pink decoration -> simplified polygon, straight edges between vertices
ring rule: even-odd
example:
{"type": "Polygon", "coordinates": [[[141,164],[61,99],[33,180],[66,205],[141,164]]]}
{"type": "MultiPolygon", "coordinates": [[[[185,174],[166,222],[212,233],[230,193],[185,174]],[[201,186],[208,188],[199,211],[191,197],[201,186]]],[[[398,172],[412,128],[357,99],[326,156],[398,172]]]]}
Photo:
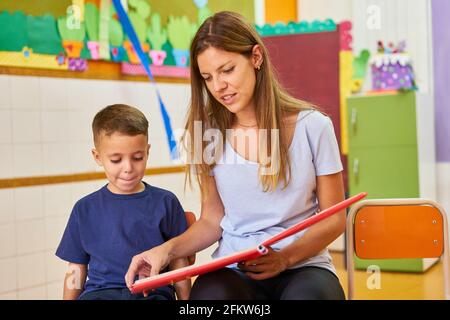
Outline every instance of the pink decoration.
{"type": "MultiPolygon", "coordinates": [[[[190,78],[190,72],[188,67],[166,66],[159,66],[151,65],[150,68],[153,75],[156,76],[172,77],[179,78],[190,78]]],[[[123,63],[121,68],[122,74],[131,75],[146,75],[145,69],[141,65],[137,65],[128,63],[123,63]]]]}
{"type": "Polygon", "coordinates": [[[338,28],[340,35],[340,47],[341,51],[351,51],[352,49],[351,44],[353,40],[353,38],[351,34],[352,27],[352,23],[349,21],[345,21],[341,23],[340,23],[338,28]]]}
{"type": "Polygon", "coordinates": [[[155,66],[162,66],[167,55],[167,53],[163,50],[150,50],[149,55],[151,57],[152,61],[155,66]]]}
{"type": "Polygon", "coordinates": [[[90,51],[91,57],[93,60],[97,60],[100,59],[99,51],[100,47],[100,46],[99,42],[93,41],[89,41],[88,40],[87,45],[90,51]]]}

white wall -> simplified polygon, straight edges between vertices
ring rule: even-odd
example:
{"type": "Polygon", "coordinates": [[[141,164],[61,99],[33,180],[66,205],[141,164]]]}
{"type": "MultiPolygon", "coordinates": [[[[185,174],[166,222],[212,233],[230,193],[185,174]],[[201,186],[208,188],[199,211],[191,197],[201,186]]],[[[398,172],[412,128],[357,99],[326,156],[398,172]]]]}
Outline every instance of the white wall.
{"type": "Polygon", "coordinates": [[[369,49],[372,53],[376,51],[376,44],[378,40],[383,40],[385,43],[391,41],[397,43],[402,40],[406,40],[406,49],[410,54],[413,61],[413,65],[420,91],[424,93],[431,93],[432,85],[432,70],[431,13],[430,0],[353,0],[353,35],[354,39],[353,46],[354,52],[359,54],[362,49],[369,49]],[[374,20],[370,19],[378,15],[380,19],[379,27],[375,24],[371,24],[374,20]]]}
{"type": "MultiPolygon", "coordinates": [[[[90,127],[94,114],[106,105],[121,102],[139,107],[150,121],[149,139],[152,146],[148,167],[171,166],[169,154],[159,109],[153,87],[148,83],[136,82],[87,80],[26,77],[0,75],[0,179],[19,177],[55,175],[99,171],[89,152],[93,146],[90,127]]],[[[107,181],[96,181],[7,189],[0,189],[0,299],[60,299],[62,295],[62,286],[67,264],[54,255],[75,201],[103,186],[107,181]]],[[[173,128],[182,128],[190,93],[188,84],[159,84],[161,94],[171,117],[173,128]]],[[[195,191],[184,193],[184,175],[180,173],[144,177],[149,183],[173,191],[179,198],[185,210],[193,211],[199,216],[200,210],[199,194],[195,191]]],[[[198,261],[209,259],[210,250],[198,254],[198,261]]]]}
{"type": "Polygon", "coordinates": [[[401,40],[406,40],[407,49],[413,59],[414,67],[421,92],[429,92],[432,85],[432,66],[430,4],[430,0],[298,0],[299,16],[301,20],[312,21],[317,19],[322,20],[330,18],[338,23],[348,19],[353,22],[353,52],[358,55],[362,49],[368,49],[372,52],[376,52],[376,45],[378,40],[397,43],[401,40]],[[380,22],[379,28],[368,28],[368,22],[373,15],[374,9],[379,12],[380,22]]]}
{"type": "Polygon", "coordinates": [[[331,19],[335,20],[336,22],[340,22],[346,20],[352,20],[352,0],[298,0],[297,9],[298,7],[298,14],[299,20],[303,20],[307,21],[331,19]]]}

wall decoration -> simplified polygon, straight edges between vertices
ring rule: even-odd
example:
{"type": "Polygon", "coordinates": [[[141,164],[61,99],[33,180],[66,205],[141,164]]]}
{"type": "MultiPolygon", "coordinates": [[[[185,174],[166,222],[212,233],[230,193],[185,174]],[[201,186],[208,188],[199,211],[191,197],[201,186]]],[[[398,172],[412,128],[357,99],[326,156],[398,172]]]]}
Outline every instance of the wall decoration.
{"type": "Polygon", "coordinates": [[[372,74],[372,88],[374,91],[395,90],[417,90],[411,57],[405,51],[406,44],[402,40],[396,47],[391,41],[386,47],[381,40],[378,43],[378,52],[371,58],[370,62],[372,74]]]}
{"type": "MultiPolygon", "coordinates": [[[[104,60],[123,64],[121,70],[126,74],[132,75],[145,73],[132,44],[124,34],[115,9],[110,0],[51,0],[37,1],[24,0],[19,2],[10,2],[0,3],[0,22],[2,26],[0,33],[0,64],[19,67],[47,68],[68,68],[65,70],[82,71],[88,68],[89,60],[104,60]],[[25,61],[23,57],[24,47],[32,53],[25,61]],[[48,60],[38,54],[51,56],[48,60]]],[[[170,0],[162,2],[155,0],[123,0],[122,2],[143,49],[150,59],[151,67],[157,75],[169,77],[189,77],[188,69],[189,61],[188,49],[193,36],[201,23],[215,12],[225,9],[239,11],[252,21],[254,17],[253,4],[243,3],[239,0],[191,0],[170,0]]]]}
{"type": "Polygon", "coordinates": [[[280,22],[273,25],[271,24],[266,24],[262,26],[256,25],[256,29],[261,36],[268,36],[283,35],[294,34],[313,33],[331,31],[329,32],[336,31],[337,27],[334,21],[330,19],[326,19],[328,20],[322,21],[316,20],[310,23],[306,21],[296,22],[290,22],[286,24],[280,22]]]}

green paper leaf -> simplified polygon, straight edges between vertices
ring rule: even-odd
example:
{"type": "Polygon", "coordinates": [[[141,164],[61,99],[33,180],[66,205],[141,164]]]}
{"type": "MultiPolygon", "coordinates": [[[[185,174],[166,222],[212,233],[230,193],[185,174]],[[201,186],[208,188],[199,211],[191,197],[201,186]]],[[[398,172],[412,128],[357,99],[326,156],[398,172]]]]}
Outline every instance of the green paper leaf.
{"type": "Polygon", "coordinates": [[[151,10],[149,4],[144,1],[140,1],[139,3],[138,1],[138,5],[136,9],[138,14],[144,19],[148,18],[148,17],[150,14],[151,10]]]}
{"type": "Polygon", "coordinates": [[[141,43],[145,42],[147,25],[145,21],[141,16],[136,13],[130,11],[129,16],[130,20],[137,35],[139,40],[141,43]]]}
{"type": "Polygon", "coordinates": [[[45,15],[40,17],[27,16],[27,20],[28,46],[33,49],[34,53],[49,54],[56,55],[64,51],[61,43],[61,39],[58,33],[56,21],[51,15],[45,15]]]}
{"type": "Polygon", "coordinates": [[[191,24],[186,16],[178,17],[169,16],[169,21],[167,26],[168,36],[173,48],[183,50],[189,50],[190,44],[193,37],[197,28],[196,24],[191,24]]]}
{"type": "Polygon", "coordinates": [[[155,13],[154,15],[153,13],[151,20],[152,24],[147,33],[147,37],[150,42],[152,45],[151,49],[154,50],[161,50],[163,45],[167,42],[167,31],[163,28],[161,26],[161,19],[159,14],[155,13]]]}
{"type": "Polygon", "coordinates": [[[164,65],[166,65],[175,66],[176,64],[175,59],[172,52],[173,48],[169,41],[168,41],[163,45],[162,50],[164,50],[167,54],[166,58],[164,61],[164,65]]]}
{"type": "Polygon", "coordinates": [[[83,41],[85,36],[86,31],[85,30],[85,26],[84,22],[74,23],[69,20],[65,17],[60,17],[62,18],[59,18],[57,23],[59,32],[63,40],[68,40],[83,41]]]}
{"type": "Polygon", "coordinates": [[[0,51],[22,51],[23,47],[28,46],[28,38],[26,16],[21,12],[16,12],[12,14],[5,11],[0,14],[0,51]]]}
{"type": "Polygon", "coordinates": [[[122,45],[124,38],[123,30],[120,24],[117,20],[113,19],[110,20],[109,29],[109,37],[111,45],[115,46],[117,47],[122,45]]]}
{"type": "Polygon", "coordinates": [[[87,3],[85,6],[85,20],[87,32],[90,41],[98,41],[99,39],[99,11],[96,5],[92,3],[87,3]]]}
{"type": "Polygon", "coordinates": [[[354,58],[353,65],[353,74],[352,78],[355,79],[364,79],[366,75],[367,67],[370,56],[370,52],[367,50],[362,50],[359,56],[354,58]]]}

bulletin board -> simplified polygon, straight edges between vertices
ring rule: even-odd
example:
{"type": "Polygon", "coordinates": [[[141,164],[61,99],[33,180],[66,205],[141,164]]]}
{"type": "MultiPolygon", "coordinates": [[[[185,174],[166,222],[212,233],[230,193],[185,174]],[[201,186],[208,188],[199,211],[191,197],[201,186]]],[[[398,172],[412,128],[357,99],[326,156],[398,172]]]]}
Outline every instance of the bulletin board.
{"type": "MultiPolygon", "coordinates": [[[[146,74],[135,51],[135,45],[131,44],[114,7],[109,0],[46,0],[40,1],[24,0],[20,1],[7,0],[0,2],[0,22],[3,26],[0,30],[0,67],[10,67],[78,71],[83,72],[88,71],[90,61],[121,63],[120,72],[125,75],[140,76],[146,74]],[[75,20],[74,4],[78,16],[75,20]],[[73,27],[73,21],[77,21],[77,28],[73,27]]],[[[254,1],[226,0],[124,0],[123,3],[143,50],[148,57],[154,76],[189,79],[189,45],[197,29],[205,19],[216,12],[224,10],[237,11],[247,17],[250,21],[254,21],[254,1]]]]}
{"type": "MultiPolygon", "coordinates": [[[[10,12],[19,11],[35,16],[50,14],[56,17],[63,16],[66,12],[68,7],[72,4],[72,0],[19,0],[2,0],[0,3],[0,11],[6,10],[10,12]]],[[[186,15],[190,20],[195,21],[197,14],[196,7],[193,1],[189,0],[146,0],[150,5],[152,11],[157,12],[161,15],[162,21],[167,21],[169,15],[173,15],[177,16],[186,15]]],[[[234,11],[238,12],[244,16],[250,21],[255,21],[255,15],[253,1],[229,0],[208,0],[209,9],[213,12],[218,12],[224,10],[234,11]]],[[[85,3],[97,3],[100,1],[94,0],[86,0],[85,3]]]]}

